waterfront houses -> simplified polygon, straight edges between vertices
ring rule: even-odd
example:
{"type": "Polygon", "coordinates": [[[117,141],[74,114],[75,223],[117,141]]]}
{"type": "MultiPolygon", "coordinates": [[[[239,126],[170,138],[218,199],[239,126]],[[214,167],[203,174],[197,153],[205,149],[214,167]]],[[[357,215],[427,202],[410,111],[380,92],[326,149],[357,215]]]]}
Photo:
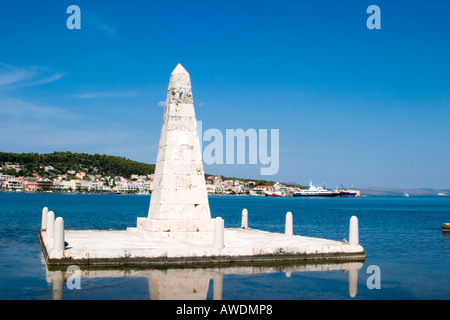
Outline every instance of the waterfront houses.
{"type": "MultiPolygon", "coordinates": [[[[64,192],[71,193],[75,192],[94,193],[119,193],[126,194],[130,193],[143,194],[147,194],[152,191],[153,179],[153,174],[147,175],[132,175],[128,178],[120,176],[111,177],[109,176],[104,177],[98,174],[93,175],[82,171],[69,170],[66,173],[58,175],[52,179],[34,173],[30,176],[11,175],[0,173],[0,191],[9,192],[64,192]]],[[[264,195],[265,191],[283,190],[287,196],[299,189],[295,187],[287,187],[279,183],[264,186],[258,185],[253,181],[236,179],[224,179],[220,176],[206,175],[206,188],[209,195],[264,195]]],[[[53,170],[52,166],[47,166],[42,168],[47,172],[53,170]]],[[[19,164],[12,168],[22,168],[19,164]]]]}
{"type": "Polygon", "coordinates": [[[290,196],[301,188],[297,186],[287,186],[279,182],[269,184],[265,185],[256,185],[256,182],[251,180],[235,179],[231,179],[223,180],[221,176],[208,176],[206,179],[206,184],[207,190],[209,195],[239,195],[262,196],[266,195],[266,193],[277,191],[281,191],[285,196],[290,196]]]}
{"type": "MultiPolygon", "coordinates": [[[[62,174],[55,175],[53,166],[45,166],[41,167],[40,174],[28,172],[26,176],[21,176],[24,166],[17,164],[2,164],[3,174],[0,170],[0,191],[9,192],[64,192],[71,193],[75,192],[92,193],[117,193],[126,194],[130,193],[141,194],[147,194],[151,192],[153,184],[153,174],[145,175],[139,175],[133,174],[129,177],[117,176],[103,176],[99,174],[91,174],[84,171],[69,170],[62,174]],[[16,174],[6,174],[5,171],[16,174]]],[[[301,188],[294,186],[287,186],[278,182],[275,183],[267,181],[265,185],[260,185],[261,181],[256,181],[232,178],[225,178],[221,176],[213,175],[206,175],[206,188],[208,195],[239,195],[262,196],[276,192],[280,193],[284,196],[290,196],[301,188]]]]}
{"type": "MultiPolygon", "coordinates": [[[[110,176],[104,177],[98,174],[94,175],[81,171],[70,170],[66,173],[57,176],[52,178],[44,177],[36,173],[26,176],[19,175],[20,170],[22,170],[24,166],[7,164],[1,167],[11,173],[11,169],[16,169],[17,175],[7,174],[0,172],[0,191],[7,192],[74,192],[97,193],[108,193],[112,192],[119,193],[149,193],[152,187],[153,175],[140,176],[136,175],[132,175],[129,179],[121,176],[111,177],[110,176]]],[[[51,166],[41,168],[46,172],[53,170],[51,166]]]]}

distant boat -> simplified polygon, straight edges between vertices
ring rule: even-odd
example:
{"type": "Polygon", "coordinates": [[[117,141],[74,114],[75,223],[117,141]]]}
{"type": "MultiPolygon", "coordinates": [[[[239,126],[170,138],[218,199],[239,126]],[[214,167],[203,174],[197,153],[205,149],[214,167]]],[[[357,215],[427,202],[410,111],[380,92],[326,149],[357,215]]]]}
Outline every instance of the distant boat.
{"type": "Polygon", "coordinates": [[[266,195],[264,196],[275,197],[282,197],[286,195],[281,191],[277,191],[271,192],[272,191],[267,191],[263,193],[266,195]]]}
{"type": "Polygon", "coordinates": [[[409,193],[405,192],[404,195],[405,197],[409,197],[409,193]]]}
{"type": "Polygon", "coordinates": [[[262,190],[251,190],[249,194],[251,196],[265,196],[265,195],[262,190]]]}
{"type": "Polygon", "coordinates": [[[355,190],[351,190],[347,189],[341,184],[342,188],[343,188],[342,190],[338,190],[339,194],[339,197],[356,197],[357,193],[355,190]]]}
{"type": "Polygon", "coordinates": [[[356,191],[348,190],[340,190],[339,193],[339,197],[356,197],[357,194],[356,191]]]}
{"type": "Polygon", "coordinates": [[[309,189],[305,190],[301,190],[294,193],[293,196],[296,197],[336,197],[340,195],[340,192],[332,191],[321,187],[317,187],[313,185],[311,179],[309,189]]]}

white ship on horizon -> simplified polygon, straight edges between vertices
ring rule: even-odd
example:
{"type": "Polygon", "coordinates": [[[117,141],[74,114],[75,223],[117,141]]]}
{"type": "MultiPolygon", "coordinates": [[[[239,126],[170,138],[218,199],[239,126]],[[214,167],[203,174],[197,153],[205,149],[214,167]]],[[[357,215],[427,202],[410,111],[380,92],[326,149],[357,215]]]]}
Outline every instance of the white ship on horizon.
{"type": "Polygon", "coordinates": [[[331,191],[319,186],[319,187],[313,185],[311,179],[309,189],[305,190],[301,190],[294,193],[293,196],[296,197],[336,197],[340,195],[340,193],[339,192],[331,191]]]}

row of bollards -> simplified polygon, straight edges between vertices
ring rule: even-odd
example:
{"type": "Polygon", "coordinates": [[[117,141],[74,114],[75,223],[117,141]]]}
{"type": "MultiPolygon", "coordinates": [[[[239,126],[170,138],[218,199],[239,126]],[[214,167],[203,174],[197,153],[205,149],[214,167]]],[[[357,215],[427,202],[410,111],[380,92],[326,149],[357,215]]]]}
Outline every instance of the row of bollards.
{"type": "MultiPolygon", "coordinates": [[[[359,231],[358,220],[356,216],[352,216],[350,220],[349,234],[349,238],[348,245],[359,245],[359,231]]],[[[285,220],[285,235],[293,235],[293,216],[292,212],[287,212],[285,220]]],[[[248,210],[243,208],[242,213],[241,228],[245,229],[248,228],[248,210]]]]}
{"type": "MultiPolygon", "coordinates": [[[[54,211],[49,211],[47,207],[43,207],[42,214],[41,231],[46,231],[45,235],[53,249],[59,251],[63,251],[65,248],[64,221],[62,217],[58,217],[55,219],[54,211]]],[[[214,247],[218,249],[224,249],[224,220],[220,217],[215,218],[214,247]]],[[[349,237],[348,245],[359,245],[358,217],[352,216],[350,220],[349,237]]],[[[287,212],[285,224],[285,235],[293,235],[293,217],[292,212],[287,212]]],[[[241,228],[248,229],[248,210],[243,208],[242,215],[242,219],[241,228]]]]}
{"type": "MultiPolygon", "coordinates": [[[[48,244],[53,247],[54,250],[61,251],[65,250],[64,222],[63,217],[57,217],[55,220],[55,215],[53,211],[49,211],[47,207],[43,207],[42,212],[41,231],[46,231],[45,234],[46,239],[49,240],[48,244]]],[[[46,249],[52,249],[51,247],[46,249]]]]}

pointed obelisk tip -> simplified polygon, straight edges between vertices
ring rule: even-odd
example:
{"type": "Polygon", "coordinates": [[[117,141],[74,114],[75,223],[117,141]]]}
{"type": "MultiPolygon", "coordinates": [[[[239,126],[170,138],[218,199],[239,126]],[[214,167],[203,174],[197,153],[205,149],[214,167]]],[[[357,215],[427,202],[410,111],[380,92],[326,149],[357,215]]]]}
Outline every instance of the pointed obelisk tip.
{"type": "Polygon", "coordinates": [[[172,74],[188,74],[188,73],[183,66],[179,63],[178,64],[174,70],[173,70],[172,74]]]}
{"type": "Polygon", "coordinates": [[[168,103],[181,104],[192,104],[193,102],[190,79],[189,73],[187,72],[181,64],[178,64],[172,73],[170,78],[169,85],[168,93],[166,101],[168,103]]]}

